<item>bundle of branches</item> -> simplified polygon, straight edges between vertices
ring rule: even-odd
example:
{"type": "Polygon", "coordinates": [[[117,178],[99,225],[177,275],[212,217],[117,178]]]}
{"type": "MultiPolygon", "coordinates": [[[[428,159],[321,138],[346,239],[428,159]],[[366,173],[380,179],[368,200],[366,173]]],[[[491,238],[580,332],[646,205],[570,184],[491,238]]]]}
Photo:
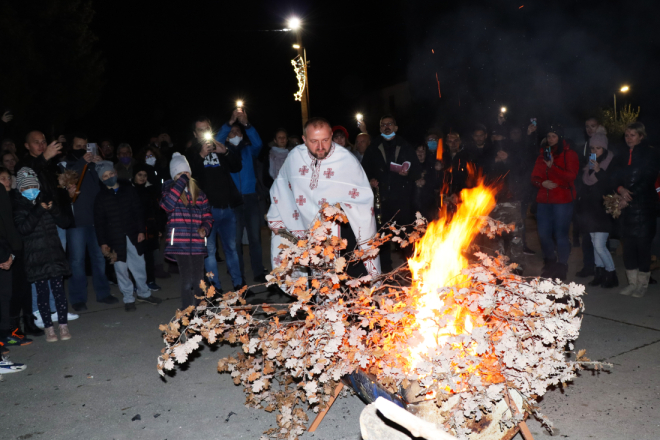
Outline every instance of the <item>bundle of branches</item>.
{"type": "Polygon", "coordinates": [[[621,215],[621,211],[628,205],[623,198],[618,194],[614,193],[603,196],[603,203],[606,208],[606,212],[616,219],[621,215]]]}
{"type": "MultiPolygon", "coordinates": [[[[525,397],[526,411],[538,413],[535,402],[550,386],[570,381],[586,360],[581,352],[576,362],[565,362],[564,347],[578,336],[581,320],[583,286],[515,276],[505,257],[492,258],[482,254],[463,272],[469,282],[459,286],[449,286],[436,293],[443,301],[432,311],[439,330],[451,327],[452,331],[423,348],[419,318],[420,295],[412,286],[407,265],[377,277],[350,278],[344,271],[346,264],[376,255],[378,246],[394,237],[404,245],[417,241],[426,231],[426,222],[419,214],[414,225],[402,228],[392,224],[353,251],[345,254],[346,242],[331,233],[336,222],[347,222],[339,206],[326,205],[304,239],[282,245],[281,264],[267,277],[270,283],[276,282],[297,300],[293,303],[246,306],[241,292],[229,292],[216,299],[214,288],[205,288],[206,296],[198,306],[179,311],[169,325],[161,325],[166,345],[158,361],[157,369],[161,375],[187,360],[188,355],[205,339],[210,344],[221,342],[240,343],[243,351],[219,361],[217,370],[231,374],[235,384],[244,386],[247,405],[277,412],[277,427],[265,432],[268,437],[295,439],[305,430],[307,415],[303,405],[316,412],[325,407],[341,377],[360,369],[376,376],[381,385],[394,393],[416,381],[425,396],[434,396],[439,406],[449,401],[452,405],[442,428],[463,437],[469,433],[468,421],[477,419],[505,397],[508,388],[515,388],[525,397]],[[473,328],[468,332],[464,325],[469,314],[473,328]]],[[[506,230],[511,227],[482,219],[487,224],[483,231],[506,230]]],[[[519,420],[513,417],[507,422],[512,424],[519,420]]]]}
{"type": "Polygon", "coordinates": [[[66,169],[62,173],[58,174],[58,187],[60,188],[67,189],[71,186],[76,186],[78,182],[79,178],[79,174],[75,171],[66,169]]]}

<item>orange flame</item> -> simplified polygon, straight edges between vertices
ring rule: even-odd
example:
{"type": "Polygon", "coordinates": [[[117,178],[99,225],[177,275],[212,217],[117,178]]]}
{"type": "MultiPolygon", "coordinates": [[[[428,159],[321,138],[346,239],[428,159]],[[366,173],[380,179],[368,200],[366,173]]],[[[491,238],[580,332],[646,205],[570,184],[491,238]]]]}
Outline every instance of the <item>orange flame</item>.
{"type": "Polygon", "coordinates": [[[450,337],[460,334],[471,333],[475,325],[484,320],[474,318],[467,309],[455,303],[453,294],[443,294],[442,298],[438,291],[445,287],[466,285],[468,278],[460,272],[468,266],[468,262],[462,253],[471,243],[479,231],[482,224],[482,217],[488,215],[496,204],[495,197],[498,188],[485,186],[482,178],[478,177],[476,187],[461,191],[461,200],[451,220],[444,206],[440,218],[429,225],[423,238],[416,243],[414,255],[408,262],[413,275],[413,291],[417,297],[416,302],[417,339],[419,343],[410,347],[411,364],[413,368],[423,360],[422,353],[428,353],[430,348],[444,345],[450,337]],[[437,314],[445,305],[451,307],[442,315],[437,314]],[[447,323],[442,326],[438,325],[438,318],[447,323]]]}

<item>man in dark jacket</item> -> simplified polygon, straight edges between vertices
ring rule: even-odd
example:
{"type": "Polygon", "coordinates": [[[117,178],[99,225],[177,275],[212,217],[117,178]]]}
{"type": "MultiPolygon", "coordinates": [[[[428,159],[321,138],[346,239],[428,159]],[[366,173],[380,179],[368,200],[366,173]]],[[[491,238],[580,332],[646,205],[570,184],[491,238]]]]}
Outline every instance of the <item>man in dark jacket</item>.
{"type": "MultiPolygon", "coordinates": [[[[380,197],[383,221],[393,220],[402,225],[411,224],[414,219],[413,206],[415,182],[421,177],[421,167],[414,150],[406,140],[396,134],[398,130],[395,118],[389,114],[381,118],[380,123],[381,140],[373,141],[366,151],[361,163],[372,187],[378,191],[380,197]],[[409,168],[398,171],[396,165],[404,165],[407,161],[409,168]]],[[[386,245],[381,251],[381,265],[384,272],[392,271],[391,259],[386,245]]]]}
{"type": "Polygon", "coordinates": [[[87,151],[87,137],[82,134],[76,134],[73,138],[72,149],[66,157],[66,168],[74,170],[83,178],[79,194],[70,194],[74,200],[73,204],[75,227],[67,229],[67,244],[72,275],[69,281],[69,298],[75,311],[87,311],[87,278],[85,270],[85,250],[89,253],[93,275],[92,279],[97,301],[106,304],[114,304],[119,300],[111,295],[109,283],[105,273],[105,259],[98,244],[94,224],[94,202],[101,187],[94,165],[103,159],[99,156],[87,151]]]}
{"type": "Polygon", "coordinates": [[[472,140],[465,148],[470,155],[475,165],[482,170],[484,176],[491,177],[492,169],[497,152],[492,142],[488,138],[488,131],[484,125],[478,124],[473,130],[471,134],[472,140]]]}
{"type": "Polygon", "coordinates": [[[143,211],[137,192],[128,181],[117,181],[117,174],[111,161],[103,161],[96,164],[96,171],[104,186],[95,198],[94,209],[95,230],[99,245],[104,255],[109,255],[112,251],[117,255],[114,265],[119,287],[122,293],[126,311],[136,311],[134,290],[138,301],[156,305],[160,303],[160,299],[151,296],[151,292],[146,284],[147,279],[145,262],[143,254],[143,243],[145,239],[145,227],[143,211]],[[129,269],[135,281],[135,287],[131,281],[129,274],[129,269]]]}
{"type": "Polygon", "coordinates": [[[215,256],[217,235],[219,233],[231,278],[235,289],[242,285],[242,279],[236,247],[236,219],[233,209],[242,203],[242,198],[230,174],[240,172],[242,168],[241,158],[239,154],[213,138],[211,124],[207,117],[199,117],[193,125],[193,133],[195,138],[186,155],[192,171],[192,175],[206,195],[211,206],[214,220],[213,226],[207,240],[207,256],[205,260],[205,268],[207,273],[212,273],[210,281],[214,284],[217,290],[221,288],[215,256]]]}

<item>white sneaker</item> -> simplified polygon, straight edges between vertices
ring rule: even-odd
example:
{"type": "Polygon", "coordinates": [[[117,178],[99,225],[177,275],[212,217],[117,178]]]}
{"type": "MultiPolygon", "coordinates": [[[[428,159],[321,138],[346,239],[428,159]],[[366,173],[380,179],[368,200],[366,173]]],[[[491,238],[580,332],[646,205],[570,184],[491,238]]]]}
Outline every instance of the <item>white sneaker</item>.
{"type": "MultiPolygon", "coordinates": [[[[79,316],[80,315],[68,312],[67,313],[67,320],[70,321],[75,320],[79,318],[79,316]]],[[[58,320],[58,313],[56,312],[51,314],[51,320],[54,322],[58,320]]]]}
{"type": "Polygon", "coordinates": [[[37,311],[33,313],[33,315],[35,319],[35,324],[38,328],[43,329],[44,329],[44,324],[41,316],[39,311],[37,311]]]}
{"type": "Polygon", "coordinates": [[[25,370],[28,367],[24,364],[14,363],[3,356],[0,359],[0,374],[6,374],[18,372],[25,370]]]}

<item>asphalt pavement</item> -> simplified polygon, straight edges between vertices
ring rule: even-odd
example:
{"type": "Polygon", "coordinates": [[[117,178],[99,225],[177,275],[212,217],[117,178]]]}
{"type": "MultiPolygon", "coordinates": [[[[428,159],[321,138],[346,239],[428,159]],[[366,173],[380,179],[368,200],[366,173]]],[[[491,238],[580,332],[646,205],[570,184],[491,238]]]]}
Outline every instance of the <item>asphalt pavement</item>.
{"type": "MultiPolygon", "coordinates": [[[[275,425],[275,414],[247,408],[242,388],[234,385],[229,375],[216,373],[217,360],[236,351],[232,346],[204,347],[182,368],[164,381],[156,372],[156,361],[163,344],[158,326],[169,321],[180,304],[178,274],[169,279],[157,280],[163,289],[153,294],[164,301],[159,305],[138,304],[136,312],[125,312],[122,303],[111,306],[95,303],[90,281],[89,310],[69,324],[73,339],[49,344],[40,336],[30,345],[11,349],[10,360],[28,364],[25,372],[6,375],[0,383],[0,439],[33,440],[86,439],[258,439],[264,431],[275,425]]],[[[588,358],[614,363],[612,371],[599,373],[583,372],[568,388],[549,390],[540,403],[541,409],[554,423],[553,437],[569,439],[660,440],[660,286],[652,285],[645,297],[639,299],[618,295],[618,289],[587,288],[586,312],[576,349],[586,349],[588,358]]],[[[364,405],[356,396],[348,394],[338,399],[315,433],[305,433],[301,439],[360,439],[359,415],[364,405]]],[[[573,248],[569,266],[569,278],[582,283],[589,280],[573,278],[582,265],[580,248],[573,248]]],[[[540,274],[541,256],[528,257],[525,276],[540,274]]],[[[528,239],[533,250],[539,251],[534,220],[527,219],[528,239]]],[[[532,419],[528,424],[536,440],[552,435],[532,419]]],[[[626,286],[620,250],[615,258],[621,285],[626,286]]],[[[219,264],[223,286],[231,286],[225,264],[219,264]]],[[[268,260],[268,244],[264,241],[264,261],[268,260]]],[[[249,272],[248,249],[245,245],[246,268],[249,272]]],[[[117,286],[113,286],[113,295],[122,298],[117,286]]],[[[258,300],[275,300],[263,293],[258,300]]],[[[660,271],[654,275],[660,281],[660,271]]]]}

